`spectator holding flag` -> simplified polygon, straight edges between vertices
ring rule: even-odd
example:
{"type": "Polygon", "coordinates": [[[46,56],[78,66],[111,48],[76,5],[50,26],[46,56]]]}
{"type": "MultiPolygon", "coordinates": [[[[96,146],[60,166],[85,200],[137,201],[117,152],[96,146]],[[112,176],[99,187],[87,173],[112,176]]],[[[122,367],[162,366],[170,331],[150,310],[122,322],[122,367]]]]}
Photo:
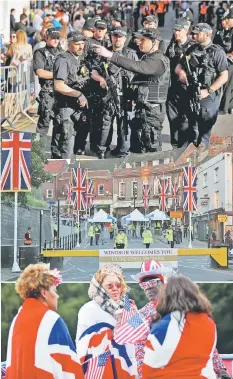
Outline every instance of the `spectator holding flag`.
{"type": "MultiPolygon", "coordinates": [[[[92,279],[90,285],[88,293],[92,300],[84,305],[79,311],[77,328],[76,341],[77,350],[79,358],[83,364],[83,368],[86,379],[91,377],[92,370],[95,372],[99,367],[100,361],[104,362],[104,378],[113,379],[117,377],[118,379],[135,378],[136,372],[136,364],[134,343],[124,342],[132,339],[132,331],[134,326],[127,322],[136,312],[136,307],[133,301],[129,300],[126,294],[127,286],[123,276],[121,268],[118,265],[110,264],[99,269],[92,279]],[[109,351],[108,355],[101,356],[109,351]],[[117,376],[113,376],[114,371],[117,376]],[[123,337],[124,343],[121,342],[123,337]]],[[[132,323],[139,322],[133,318],[132,323]]],[[[102,379],[102,376],[97,377],[102,379]]]]}
{"type": "Polygon", "coordinates": [[[56,313],[58,296],[55,288],[61,283],[61,275],[56,269],[50,270],[47,264],[43,264],[28,265],[16,282],[16,291],[24,301],[13,321],[9,332],[6,367],[6,379],[34,379],[38,378],[43,379],[63,379],[68,375],[75,379],[84,379],[83,373],[76,353],[75,348],[66,325],[61,317],[56,313]]]}
{"type": "Polygon", "coordinates": [[[207,298],[200,291],[198,285],[182,275],[177,275],[169,278],[166,285],[161,288],[156,309],[158,322],[154,325],[146,341],[144,363],[142,369],[142,379],[169,379],[173,378],[186,379],[216,379],[216,375],[213,367],[213,354],[215,350],[216,342],[216,325],[212,318],[211,310],[211,306],[207,298]]]}

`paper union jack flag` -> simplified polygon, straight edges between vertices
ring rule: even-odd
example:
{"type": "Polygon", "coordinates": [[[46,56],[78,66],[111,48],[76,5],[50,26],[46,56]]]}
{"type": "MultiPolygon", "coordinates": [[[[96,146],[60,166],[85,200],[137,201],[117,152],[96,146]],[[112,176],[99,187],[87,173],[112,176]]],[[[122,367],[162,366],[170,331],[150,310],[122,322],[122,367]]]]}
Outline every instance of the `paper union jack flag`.
{"type": "Polygon", "coordinates": [[[68,184],[66,184],[66,188],[65,188],[67,204],[70,205],[72,204],[72,184],[70,183],[68,184]]]}
{"type": "Polygon", "coordinates": [[[175,205],[177,203],[178,197],[178,190],[179,188],[177,183],[175,182],[176,183],[172,184],[172,197],[175,201],[175,205]]]}
{"type": "Polygon", "coordinates": [[[86,182],[86,207],[89,209],[91,209],[93,204],[94,190],[94,184],[92,179],[87,179],[86,182]]]}
{"type": "Polygon", "coordinates": [[[102,379],[103,375],[107,362],[111,355],[110,349],[100,355],[90,359],[86,362],[88,365],[87,370],[85,375],[85,379],[102,379]]]}
{"type": "Polygon", "coordinates": [[[114,338],[116,342],[116,343],[120,344],[133,343],[140,340],[146,335],[148,335],[149,327],[148,325],[142,317],[138,312],[135,312],[133,316],[127,320],[128,321],[118,327],[117,325],[114,331],[114,338]]]}
{"type": "Polygon", "coordinates": [[[184,170],[184,177],[183,181],[184,189],[184,198],[183,209],[190,212],[197,210],[197,168],[189,166],[183,168],[184,170]]]}
{"type": "Polygon", "coordinates": [[[79,211],[84,211],[86,208],[86,170],[82,168],[73,168],[72,171],[73,184],[72,188],[73,194],[73,201],[74,209],[75,209],[79,211]]]}
{"type": "Polygon", "coordinates": [[[160,211],[161,209],[164,213],[167,209],[167,205],[168,191],[168,180],[166,179],[159,179],[159,185],[160,207],[160,211]]]}
{"type": "Polygon", "coordinates": [[[1,159],[1,191],[31,191],[31,140],[30,133],[20,133],[4,133],[2,140],[1,159]]]}
{"type": "Polygon", "coordinates": [[[149,184],[144,184],[143,187],[143,196],[144,204],[144,208],[147,209],[149,205],[150,193],[150,188],[149,184]]]}

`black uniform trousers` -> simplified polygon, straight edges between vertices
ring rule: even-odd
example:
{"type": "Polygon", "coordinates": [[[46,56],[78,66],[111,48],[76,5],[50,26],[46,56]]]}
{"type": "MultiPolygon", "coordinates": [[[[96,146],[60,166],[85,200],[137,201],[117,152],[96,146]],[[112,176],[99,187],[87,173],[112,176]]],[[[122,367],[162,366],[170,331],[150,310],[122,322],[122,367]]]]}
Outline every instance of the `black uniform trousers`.
{"type": "Polygon", "coordinates": [[[229,64],[228,79],[227,83],[224,86],[223,91],[223,95],[221,101],[220,109],[225,112],[227,112],[232,109],[233,109],[233,62],[229,64]]]}
{"type": "Polygon", "coordinates": [[[130,149],[131,152],[136,153],[152,152],[161,151],[162,148],[161,133],[166,114],[165,108],[165,104],[137,103],[136,108],[135,115],[131,123],[130,149]]]}
{"type": "Polygon", "coordinates": [[[200,105],[201,107],[200,112],[195,121],[195,117],[190,110],[189,99],[187,95],[185,96],[179,97],[179,95],[175,95],[171,96],[171,91],[167,101],[167,115],[169,120],[171,133],[171,143],[173,147],[181,147],[187,145],[193,141],[193,136],[192,127],[196,120],[198,124],[199,137],[198,140],[198,145],[202,143],[208,147],[212,126],[216,123],[219,107],[220,98],[218,93],[215,92],[204,99],[201,100],[200,105]]]}
{"type": "Polygon", "coordinates": [[[78,149],[84,150],[85,148],[87,136],[89,131],[89,127],[88,114],[81,110],[76,110],[72,108],[60,108],[55,110],[55,116],[53,132],[52,136],[51,149],[51,159],[68,159],[71,157],[72,153],[76,154],[78,149]]]}
{"type": "Polygon", "coordinates": [[[38,113],[39,117],[37,125],[37,133],[39,133],[42,135],[47,135],[51,119],[53,119],[54,114],[53,110],[54,104],[54,95],[53,91],[46,91],[42,89],[39,94],[39,102],[38,113]]]}

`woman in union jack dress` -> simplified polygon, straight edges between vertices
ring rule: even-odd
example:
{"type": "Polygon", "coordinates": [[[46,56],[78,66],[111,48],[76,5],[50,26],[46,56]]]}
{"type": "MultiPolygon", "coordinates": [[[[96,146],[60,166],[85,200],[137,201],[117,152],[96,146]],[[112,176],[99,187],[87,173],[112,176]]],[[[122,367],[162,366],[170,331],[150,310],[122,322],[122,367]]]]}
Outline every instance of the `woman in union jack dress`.
{"type": "Polygon", "coordinates": [[[63,379],[67,377],[75,379],[80,379],[84,378],[83,372],[76,353],[75,348],[66,325],[63,320],[56,312],[58,297],[56,288],[61,282],[61,276],[58,270],[50,270],[47,264],[36,264],[34,265],[29,265],[20,276],[16,283],[16,291],[24,301],[13,321],[10,328],[8,342],[6,368],[6,379],[63,379]]]}

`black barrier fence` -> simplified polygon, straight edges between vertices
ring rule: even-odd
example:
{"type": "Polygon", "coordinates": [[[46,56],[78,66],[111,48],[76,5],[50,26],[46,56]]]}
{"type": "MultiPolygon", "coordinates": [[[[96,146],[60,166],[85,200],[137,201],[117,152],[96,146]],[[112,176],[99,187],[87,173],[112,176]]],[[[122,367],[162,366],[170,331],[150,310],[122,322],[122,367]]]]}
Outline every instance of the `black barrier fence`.
{"type": "Polygon", "coordinates": [[[77,243],[79,242],[80,245],[81,241],[81,231],[78,236],[77,232],[76,234],[67,235],[59,238],[57,238],[55,237],[54,239],[49,241],[45,241],[44,244],[43,250],[55,250],[59,249],[64,250],[71,250],[76,247],[77,243]]]}

